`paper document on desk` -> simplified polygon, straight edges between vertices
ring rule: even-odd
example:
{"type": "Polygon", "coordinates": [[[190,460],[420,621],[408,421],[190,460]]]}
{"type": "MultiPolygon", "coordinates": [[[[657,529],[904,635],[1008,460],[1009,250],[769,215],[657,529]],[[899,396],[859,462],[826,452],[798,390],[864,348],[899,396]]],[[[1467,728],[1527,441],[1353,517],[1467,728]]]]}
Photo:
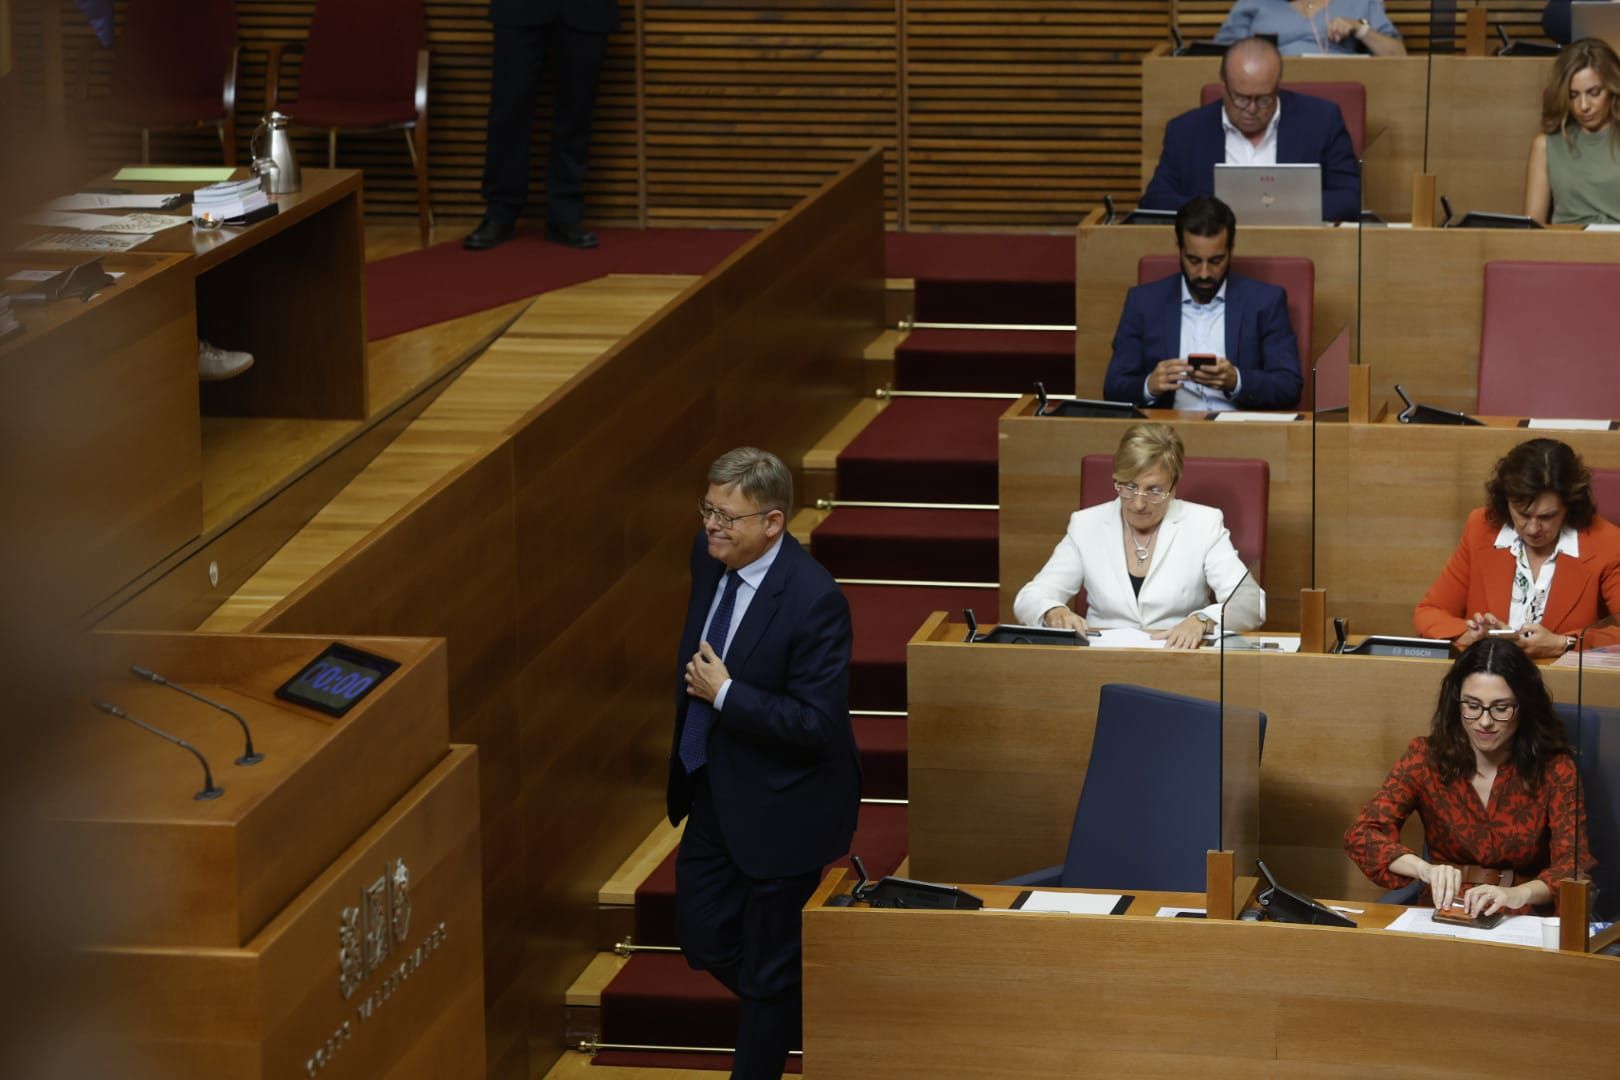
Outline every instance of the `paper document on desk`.
{"type": "Polygon", "coordinates": [[[1611,646],[1585,650],[1585,652],[1569,651],[1549,666],[1560,668],[1615,671],[1620,669],[1620,647],[1611,646]]]}
{"type": "Polygon", "coordinates": [[[59,197],[46,204],[45,209],[56,211],[75,211],[105,209],[143,209],[156,210],[169,208],[178,204],[183,198],[182,193],[134,194],[113,194],[86,192],[59,197]]]}
{"type": "Polygon", "coordinates": [[[1131,627],[1121,627],[1095,630],[1088,630],[1087,637],[1091,647],[1110,648],[1142,648],[1161,649],[1165,647],[1163,639],[1153,639],[1149,632],[1131,627]]]}
{"type": "Polygon", "coordinates": [[[38,237],[21,245],[21,250],[90,252],[103,253],[129,251],[152,237],[148,234],[122,234],[79,232],[58,232],[38,237]]]}
{"type": "Polygon", "coordinates": [[[1610,430],[1613,421],[1572,418],[1552,418],[1542,419],[1532,418],[1526,422],[1526,428],[1534,430],[1576,430],[1605,431],[1610,430]]]}
{"type": "Polygon", "coordinates": [[[1122,913],[1126,897],[1121,894],[1102,894],[1062,892],[1043,890],[1032,890],[1024,896],[1016,909],[1023,912],[1103,915],[1122,913]]]}
{"type": "Polygon", "coordinates": [[[1535,916],[1510,916],[1505,918],[1494,928],[1488,930],[1437,923],[1433,921],[1434,908],[1410,907],[1384,929],[1488,942],[1512,944],[1543,948],[1542,919],[1535,916]]]}
{"type": "Polygon", "coordinates": [[[1283,423],[1296,421],[1300,419],[1300,413],[1232,411],[1214,413],[1214,421],[1229,423],[1237,422],[1260,423],[1283,423]]]}
{"type": "Polygon", "coordinates": [[[99,226],[99,231],[122,233],[142,233],[151,234],[181,225],[189,224],[191,220],[189,216],[135,212],[113,217],[103,217],[102,221],[111,223],[99,226]]]}
{"type": "Polygon", "coordinates": [[[231,166],[125,166],[116,173],[114,179],[118,181],[161,182],[210,182],[229,180],[236,170],[231,166]]]}
{"type": "Polygon", "coordinates": [[[65,212],[46,209],[25,216],[22,220],[28,224],[61,229],[70,229],[90,231],[101,231],[103,223],[112,219],[93,214],[65,212]]]}

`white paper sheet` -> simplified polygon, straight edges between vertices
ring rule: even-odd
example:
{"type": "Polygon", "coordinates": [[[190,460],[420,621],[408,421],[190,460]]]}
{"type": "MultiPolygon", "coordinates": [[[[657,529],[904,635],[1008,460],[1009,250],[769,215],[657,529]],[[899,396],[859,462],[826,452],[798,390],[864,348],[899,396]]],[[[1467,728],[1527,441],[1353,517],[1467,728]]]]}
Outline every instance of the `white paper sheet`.
{"type": "MultiPolygon", "coordinates": [[[[1243,649],[1296,653],[1300,650],[1301,641],[1297,635],[1278,635],[1238,634],[1232,636],[1224,647],[1229,650],[1243,649]]],[[[1205,648],[1220,648],[1219,643],[1207,643],[1205,648]]]]}
{"type": "Polygon", "coordinates": [[[99,215],[48,210],[35,211],[23,218],[24,223],[54,228],[95,231],[99,230],[103,221],[108,220],[99,215]]]}
{"type": "Polygon", "coordinates": [[[1243,411],[1226,411],[1213,414],[1216,422],[1281,423],[1296,421],[1300,419],[1300,413],[1255,412],[1243,411]]]}
{"type": "Polygon", "coordinates": [[[169,201],[180,197],[181,193],[135,194],[110,194],[85,192],[59,197],[46,204],[46,209],[56,211],[73,211],[126,208],[131,209],[162,209],[169,201]]]}
{"type": "Polygon", "coordinates": [[[1166,906],[1161,906],[1156,913],[1156,917],[1165,918],[1173,918],[1183,913],[1194,914],[1201,916],[1206,915],[1206,910],[1202,908],[1166,906]]]}
{"type": "Polygon", "coordinates": [[[100,253],[128,251],[151,238],[150,234],[124,234],[77,232],[59,232],[38,237],[21,245],[22,250],[93,252],[100,253]]]}
{"type": "Polygon", "coordinates": [[[1024,912],[1061,913],[1066,914],[1110,914],[1122,898],[1122,894],[1103,894],[1060,892],[1034,889],[1019,911],[1024,912]]]}
{"type": "Polygon", "coordinates": [[[1144,648],[1161,649],[1165,647],[1165,641],[1152,639],[1148,632],[1136,628],[1125,627],[1094,630],[1088,630],[1087,637],[1092,647],[1107,648],[1144,648]]]}
{"type": "Polygon", "coordinates": [[[1409,907],[1385,929],[1471,940],[1522,945],[1543,948],[1542,919],[1535,916],[1512,916],[1505,918],[1494,928],[1489,930],[1441,924],[1433,921],[1434,908],[1426,907],[1409,907]]]}
{"type": "Polygon", "coordinates": [[[1545,419],[1533,418],[1527,422],[1527,428],[1538,430],[1580,430],[1603,431],[1609,430],[1611,421],[1573,418],[1559,419],[1549,418],[1545,419]]]}

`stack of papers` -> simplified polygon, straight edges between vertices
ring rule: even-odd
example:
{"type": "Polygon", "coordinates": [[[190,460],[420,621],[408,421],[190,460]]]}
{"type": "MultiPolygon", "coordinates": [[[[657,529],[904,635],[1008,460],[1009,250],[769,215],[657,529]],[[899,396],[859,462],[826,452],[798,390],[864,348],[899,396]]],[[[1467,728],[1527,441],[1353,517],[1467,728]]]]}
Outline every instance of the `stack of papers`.
{"type": "Polygon", "coordinates": [[[1489,930],[1433,922],[1434,909],[1427,907],[1410,907],[1385,928],[1389,930],[1499,943],[1504,943],[1543,948],[1543,919],[1535,916],[1509,916],[1489,930]]]}
{"type": "Polygon", "coordinates": [[[193,204],[192,215],[194,220],[207,216],[218,221],[243,217],[269,205],[269,200],[262,190],[258,178],[252,177],[247,179],[209,185],[198,189],[193,194],[193,204]]]}

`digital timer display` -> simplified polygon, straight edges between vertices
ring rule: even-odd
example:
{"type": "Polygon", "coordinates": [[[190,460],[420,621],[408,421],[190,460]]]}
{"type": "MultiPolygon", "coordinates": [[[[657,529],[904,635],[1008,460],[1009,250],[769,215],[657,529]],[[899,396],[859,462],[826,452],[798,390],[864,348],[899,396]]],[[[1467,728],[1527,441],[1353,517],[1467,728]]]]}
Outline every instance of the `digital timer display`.
{"type": "Polygon", "coordinates": [[[276,696],[336,717],[341,717],[400,666],[398,662],[371,654],[335,642],[276,691],[276,696]]]}

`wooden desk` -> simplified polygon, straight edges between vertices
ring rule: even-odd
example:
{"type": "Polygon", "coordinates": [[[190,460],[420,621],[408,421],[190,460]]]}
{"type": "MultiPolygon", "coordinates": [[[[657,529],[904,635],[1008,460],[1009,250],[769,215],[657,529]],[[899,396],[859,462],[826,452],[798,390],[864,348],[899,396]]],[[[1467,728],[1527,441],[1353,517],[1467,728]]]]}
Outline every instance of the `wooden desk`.
{"type": "MultiPolygon", "coordinates": [[[[998,423],[1000,449],[998,453],[1001,610],[1010,619],[1015,594],[1045,563],[1079,503],[1081,461],[1087,454],[1112,453],[1133,421],[1033,416],[1034,399],[1027,396],[1009,408],[998,423]]],[[[1270,474],[1266,567],[1262,581],[1267,593],[1268,627],[1298,630],[1298,591],[1311,585],[1312,453],[1311,419],[1275,424],[1209,422],[1203,414],[1147,409],[1151,419],[1168,423],[1181,436],[1189,456],[1260,458],[1268,462],[1270,474]]]]}
{"type": "Polygon", "coordinates": [[[1470,57],[1459,55],[1430,56],[1428,150],[1425,171],[1436,176],[1438,193],[1446,195],[1457,215],[1472,210],[1520,214],[1524,208],[1526,163],[1531,141],[1540,129],[1541,94],[1555,61],[1549,57],[1470,57]]]}
{"type": "Polygon", "coordinates": [[[1485,262],[1496,260],[1533,260],[1563,262],[1620,262],[1620,234],[1588,232],[1559,228],[1544,230],[1442,229],[1371,229],[1364,229],[1361,248],[1361,338],[1359,362],[1373,365],[1373,409],[1382,402],[1400,408],[1392,386],[1401,382],[1417,401],[1470,413],[1476,409],[1485,262]]]}
{"type": "MultiPolygon", "coordinates": [[[[196,277],[197,328],[200,336],[223,348],[244,349],[255,354],[255,366],[240,377],[202,385],[203,410],[209,414],[362,419],[369,414],[365,364],[366,344],[362,175],[358,170],[304,169],[301,191],[272,197],[280,209],[276,216],[247,227],[200,230],[185,225],[159,232],[135,251],[188,254],[196,277]]],[[[134,192],[190,191],[200,183],[116,182],[134,192]]]]}
{"type": "MultiPolygon", "coordinates": [[[[1269,717],[1260,777],[1260,850],[1279,879],[1314,895],[1374,899],[1384,891],[1367,880],[1343,853],[1342,835],[1414,736],[1424,733],[1446,662],[1345,656],[1215,651],[1170,655],[1157,650],[965,645],[965,628],[948,622],[940,612],[923,625],[908,647],[908,741],[912,876],[930,880],[996,881],[1061,862],[1089,757],[1101,685],[1124,682],[1220,701],[1224,661],[1226,703],[1263,710],[1269,717]]],[[[1620,701],[1620,673],[1587,671],[1587,700],[1620,701]]],[[[1576,671],[1551,667],[1543,671],[1556,701],[1576,701],[1576,671]]],[[[1406,834],[1413,847],[1422,843],[1415,816],[1406,834]]]]}
{"type": "MultiPolygon", "coordinates": [[[[1549,1066],[1570,1077],[1610,1077],[1620,1053],[1620,1027],[1610,1006],[1620,967],[1616,958],[1358,929],[1139,916],[1175,894],[1141,895],[1126,916],[1096,916],[828,907],[825,899],[849,887],[835,871],[804,912],[804,1043],[806,1076],[965,1077],[988,1080],[1085,1075],[1182,1078],[1412,1076],[1417,1058],[1426,1077],[1512,1077],[1549,1066]],[[1512,1007],[1480,998],[1501,987],[1512,1007]]],[[[1002,899],[1001,891],[970,884],[969,891],[1002,899]]],[[[1373,908],[1364,919],[1370,925],[1386,914],[1373,908]]]]}
{"type": "MultiPolygon", "coordinates": [[[[193,279],[188,260],[178,255],[132,253],[108,257],[103,265],[126,275],[87,303],[74,300],[14,309],[27,332],[0,344],[0,503],[10,524],[0,532],[0,590],[14,609],[53,625],[69,622],[197,535],[202,527],[200,421],[198,415],[193,279]]],[[[29,253],[5,259],[0,278],[16,269],[66,267],[77,260],[43,253],[29,253]]]]}
{"type": "MultiPolygon", "coordinates": [[[[1395,58],[1290,57],[1285,61],[1284,82],[1361,82],[1366,88],[1366,146],[1363,161],[1362,205],[1388,220],[1406,220],[1410,218],[1412,175],[1423,171],[1427,117],[1429,58],[1423,55],[1395,58]]],[[[1142,154],[1142,191],[1158,163],[1166,122],[1200,104],[1202,86],[1219,81],[1219,57],[1172,57],[1151,55],[1143,59],[1142,154]]]]}
{"type": "Polygon", "coordinates": [[[1316,430],[1316,585],[1327,590],[1327,614],[1349,617],[1353,633],[1412,634],[1412,611],[1445,565],[1460,539],[1467,514],[1484,503],[1483,485],[1497,461],[1512,447],[1533,436],[1553,436],[1573,447],[1591,468],[1620,469],[1620,436],[1611,432],[1525,430],[1512,418],[1491,418],[1487,427],[1408,426],[1389,418],[1378,424],[1319,423],[1316,430]]]}
{"type": "MultiPolygon", "coordinates": [[[[1174,232],[1168,227],[1081,224],[1076,233],[1077,281],[1076,385],[1078,397],[1100,397],[1126,292],[1137,283],[1137,265],[1144,255],[1175,255],[1174,232]]],[[[1239,223],[1236,256],[1297,256],[1311,259],[1315,268],[1315,302],[1310,361],[1314,360],[1344,327],[1352,329],[1351,356],[1355,356],[1358,288],[1357,251],[1360,229],[1350,227],[1246,227],[1239,223]]]]}

